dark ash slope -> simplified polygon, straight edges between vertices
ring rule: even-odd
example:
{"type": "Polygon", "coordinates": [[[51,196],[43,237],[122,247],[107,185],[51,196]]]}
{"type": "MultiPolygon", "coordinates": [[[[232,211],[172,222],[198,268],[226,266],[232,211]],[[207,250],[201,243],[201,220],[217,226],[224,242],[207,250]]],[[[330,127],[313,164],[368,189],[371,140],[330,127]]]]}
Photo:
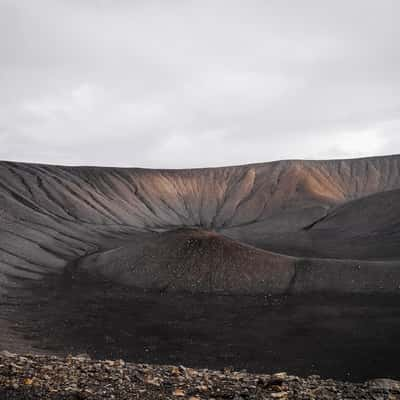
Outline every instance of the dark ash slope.
{"type": "Polygon", "coordinates": [[[217,291],[236,293],[280,293],[290,291],[396,291],[400,283],[399,225],[400,155],[367,159],[328,161],[286,161],[235,167],[186,170],[157,170],[81,167],[65,167],[5,162],[0,163],[0,292],[6,292],[27,282],[78,268],[102,274],[114,280],[135,286],[168,290],[217,291]]]}

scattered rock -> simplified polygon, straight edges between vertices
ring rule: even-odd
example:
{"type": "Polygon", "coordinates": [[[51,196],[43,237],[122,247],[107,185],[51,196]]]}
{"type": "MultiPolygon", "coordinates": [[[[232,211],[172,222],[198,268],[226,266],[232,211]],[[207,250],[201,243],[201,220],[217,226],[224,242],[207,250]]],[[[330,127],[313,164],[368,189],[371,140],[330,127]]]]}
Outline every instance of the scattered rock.
{"type": "Polygon", "coordinates": [[[179,389],[176,389],[173,391],[173,395],[179,397],[185,397],[185,392],[181,389],[177,388],[179,389]]]}
{"type": "Polygon", "coordinates": [[[129,400],[133,399],[148,400],[171,400],[175,399],[200,400],[220,400],[224,399],[239,400],[298,400],[326,400],[343,399],[350,400],[361,399],[400,399],[400,382],[389,379],[376,379],[363,384],[346,383],[322,378],[316,375],[305,378],[288,376],[284,371],[270,375],[255,374],[227,369],[221,371],[187,368],[183,366],[163,366],[127,363],[121,360],[96,361],[85,355],[58,358],[53,356],[19,355],[2,351],[0,355],[0,400],[97,400],[102,399],[129,400]]]}
{"type": "Polygon", "coordinates": [[[374,390],[395,391],[399,393],[400,393],[400,381],[395,380],[391,379],[373,379],[375,380],[370,380],[368,383],[369,387],[373,390],[374,390]]]}
{"type": "Polygon", "coordinates": [[[11,357],[15,356],[15,354],[10,352],[6,350],[4,350],[0,352],[0,355],[6,357],[11,357]]]}
{"type": "Polygon", "coordinates": [[[285,372],[280,372],[278,373],[274,373],[271,377],[272,379],[279,380],[283,381],[287,379],[287,373],[285,372]]]}

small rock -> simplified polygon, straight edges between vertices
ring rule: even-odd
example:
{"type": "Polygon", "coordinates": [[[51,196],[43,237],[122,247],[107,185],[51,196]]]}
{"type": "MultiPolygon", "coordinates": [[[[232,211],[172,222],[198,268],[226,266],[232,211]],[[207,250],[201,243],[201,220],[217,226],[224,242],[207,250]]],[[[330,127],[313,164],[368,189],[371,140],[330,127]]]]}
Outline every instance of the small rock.
{"type": "Polygon", "coordinates": [[[91,360],[90,354],[89,356],[87,353],[83,353],[72,357],[73,361],[74,360],[80,361],[91,360]]]}
{"type": "Polygon", "coordinates": [[[175,389],[172,394],[175,396],[179,397],[183,397],[185,396],[185,392],[181,389],[177,388],[179,389],[175,389]]]}
{"type": "Polygon", "coordinates": [[[277,373],[274,373],[271,377],[272,379],[281,380],[283,381],[287,379],[287,377],[288,377],[286,372],[281,372],[277,373]]]}
{"type": "Polygon", "coordinates": [[[14,357],[17,355],[6,350],[4,350],[0,352],[0,356],[3,356],[9,358],[14,357]]]}
{"type": "Polygon", "coordinates": [[[33,383],[33,379],[29,378],[25,378],[23,382],[25,386],[26,385],[32,385],[33,383]]]}
{"type": "Polygon", "coordinates": [[[391,379],[375,379],[369,381],[368,384],[369,388],[375,390],[399,391],[400,393],[400,381],[395,380],[391,379]]]}
{"type": "Polygon", "coordinates": [[[269,386],[280,386],[284,383],[288,376],[287,375],[285,372],[279,372],[281,373],[276,373],[272,375],[270,379],[267,383],[266,385],[269,386]]]}
{"type": "Polygon", "coordinates": [[[275,392],[270,394],[271,398],[276,399],[285,399],[288,395],[288,393],[286,392],[275,392]]]}
{"type": "Polygon", "coordinates": [[[175,376],[178,376],[180,373],[180,369],[178,367],[174,366],[173,366],[171,370],[171,374],[175,376]]]}

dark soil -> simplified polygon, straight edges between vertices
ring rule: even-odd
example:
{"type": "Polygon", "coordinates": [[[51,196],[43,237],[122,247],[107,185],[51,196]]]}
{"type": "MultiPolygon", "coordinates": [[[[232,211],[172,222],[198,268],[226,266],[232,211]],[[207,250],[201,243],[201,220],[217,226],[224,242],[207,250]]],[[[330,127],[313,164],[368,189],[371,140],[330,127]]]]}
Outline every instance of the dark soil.
{"type": "MultiPolygon", "coordinates": [[[[305,376],[316,374],[326,377],[357,382],[379,377],[396,378],[400,376],[399,360],[400,356],[400,310],[398,297],[366,296],[325,296],[319,295],[279,297],[263,297],[159,293],[131,289],[104,282],[90,281],[81,276],[72,279],[66,276],[51,282],[47,282],[31,288],[24,301],[19,293],[16,297],[17,301],[10,298],[0,309],[12,328],[13,348],[22,352],[33,351],[27,347],[27,342],[39,350],[60,355],[86,353],[97,359],[121,359],[134,362],[182,365],[190,367],[217,369],[232,367],[260,373],[271,373],[282,370],[294,375],[305,376]]],[[[10,345],[2,343],[0,338],[0,349],[10,345]]]]}

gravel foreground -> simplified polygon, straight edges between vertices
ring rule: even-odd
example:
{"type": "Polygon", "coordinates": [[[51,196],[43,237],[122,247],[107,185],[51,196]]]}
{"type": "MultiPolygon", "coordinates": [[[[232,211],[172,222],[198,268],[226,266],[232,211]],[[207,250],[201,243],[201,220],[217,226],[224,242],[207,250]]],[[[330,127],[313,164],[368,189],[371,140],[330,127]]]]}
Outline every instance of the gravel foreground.
{"type": "Polygon", "coordinates": [[[181,366],[162,366],[143,364],[126,363],[122,360],[108,361],[91,360],[87,355],[60,357],[37,355],[20,355],[2,351],[0,355],[0,400],[17,399],[50,399],[54,400],[93,399],[188,399],[192,400],[209,399],[231,399],[235,400],[266,399],[320,399],[324,400],[335,399],[360,399],[389,400],[400,399],[400,382],[388,379],[376,379],[360,384],[342,382],[313,376],[304,379],[281,372],[272,375],[258,374],[251,374],[244,371],[195,369],[181,366]]]}

